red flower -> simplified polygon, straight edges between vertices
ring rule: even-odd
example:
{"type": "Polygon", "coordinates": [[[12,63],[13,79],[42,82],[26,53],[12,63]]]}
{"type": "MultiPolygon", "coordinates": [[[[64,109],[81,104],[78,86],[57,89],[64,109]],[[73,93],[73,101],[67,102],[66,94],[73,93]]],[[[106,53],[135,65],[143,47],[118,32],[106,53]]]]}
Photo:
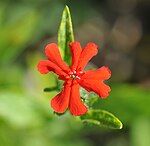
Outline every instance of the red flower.
{"type": "Polygon", "coordinates": [[[72,64],[70,69],[67,64],[62,60],[59,50],[56,44],[53,43],[46,46],[45,50],[48,60],[40,60],[37,67],[39,72],[43,74],[47,74],[48,72],[52,71],[58,75],[60,79],[65,81],[64,83],[64,87],[61,93],[60,93],[54,97],[51,101],[51,105],[54,110],[55,111],[59,113],[64,113],[69,106],[70,112],[71,114],[75,116],[79,116],[86,113],[88,111],[87,107],[83,104],[80,98],[79,87],[80,86],[81,86],[90,92],[92,91],[99,95],[99,97],[104,98],[108,96],[110,91],[110,87],[103,83],[103,81],[109,79],[111,75],[111,74],[110,70],[106,67],[104,66],[96,70],[95,71],[91,70],[84,72],[83,71],[84,68],[90,59],[97,54],[98,50],[97,47],[98,46],[93,43],[88,43],[84,49],[82,49],[80,43],[78,42],[72,42],[74,43],[70,43],[70,49],[72,56],[72,64]]]}

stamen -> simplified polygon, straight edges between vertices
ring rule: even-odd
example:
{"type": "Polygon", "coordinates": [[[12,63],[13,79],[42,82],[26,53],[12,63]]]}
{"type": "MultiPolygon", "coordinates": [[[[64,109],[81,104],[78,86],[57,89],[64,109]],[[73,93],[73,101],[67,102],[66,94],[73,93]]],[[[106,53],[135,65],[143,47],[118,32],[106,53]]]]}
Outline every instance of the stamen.
{"type": "Polygon", "coordinates": [[[82,79],[78,76],[76,76],[77,79],[82,79]]]}
{"type": "Polygon", "coordinates": [[[75,74],[76,74],[76,71],[72,72],[75,74]]]}
{"type": "Polygon", "coordinates": [[[69,73],[69,77],[74,80],[76,79],[80,79],[80,78],[76,73],[78,72],[74,71],[69,73]]]}

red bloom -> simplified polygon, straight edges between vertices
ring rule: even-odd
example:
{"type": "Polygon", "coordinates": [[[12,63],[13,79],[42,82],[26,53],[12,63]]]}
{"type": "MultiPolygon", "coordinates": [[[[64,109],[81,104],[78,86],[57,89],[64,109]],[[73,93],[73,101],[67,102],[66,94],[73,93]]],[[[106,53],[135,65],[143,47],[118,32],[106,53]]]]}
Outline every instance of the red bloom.
{"type": "Polygon", "coordinates": [[[98,50],[96,45],[93,43],[88,43],[84,49],[82,49],[79,42],[72,42],[74,43],[70,43],[70,49],[72,56],[72,64],[70,69],[67,64],[62,60],[59,50],[56,44],[53,43],[46,46],[45,50],[48,60],[40,60],[37,67],[39,72],[43,74],[47,74],[48,72],[52,71],[58,75],[60,79],[65,81],[64,83],[64,87],[61,93],[60,93],[54,97],[51,101],[51,105],[54,110],[55,111],[59,113],[64,113],[69,106],[70,112],[70,113],[74,115],[75,116],[79,116],[86,113],[88,111],[87,107],[83,104],[80,98],[79,87],[79,85],[86,89],[88,92],[92,91],[99,95],[99,97],[104,98],[108,96],[110,91],[110,87],[103,83],[103,81],[109,79],[111,75],[111,74],[110,70],[106,67],[104,66],[95,71],[91,70],[84,72],[83,71],[84,68],[90,59],[97,54],[98,50]]]}

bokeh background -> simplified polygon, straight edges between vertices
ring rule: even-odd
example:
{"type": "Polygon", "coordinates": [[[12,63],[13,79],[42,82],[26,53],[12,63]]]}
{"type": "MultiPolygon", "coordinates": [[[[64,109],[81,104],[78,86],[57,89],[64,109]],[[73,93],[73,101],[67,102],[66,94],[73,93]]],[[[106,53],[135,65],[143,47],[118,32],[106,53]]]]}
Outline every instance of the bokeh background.
{"type": "Polygon", "coordinates": [[[0,146],[150,146],[150,54],[150,0],[57,0],[0,0],[0,146]],[[55,86],[55,77],[52,73],[43,76],[37,72],[36,67],[38,60],[44,59],[44,48],[47,43],[53,42],[57,42],[57,34],[62,12],[66,4],[70,7],[73,22],[75,37],[75,41],[80,41],[83,46],[90,41],[94,42],[99,45],[99,54],[91,61],[90,65],[99,67],[103,65],[109,66],[112,71],[112,77],[108,83],[111,87],[112,91],[109,97],[103,100],[99,99],[93,106],[97,109],[104,109],[113,113],[123,122],[124,126],[122,130],[112,130],[105,128],[95,127],[91,127],[83,125],[78,118],[73,117],[68,114],[60,117],[54,115],[49,103],[50,99],[58,92],[55,91],[48,93],[43,92],[43,88],[55,86]]]}

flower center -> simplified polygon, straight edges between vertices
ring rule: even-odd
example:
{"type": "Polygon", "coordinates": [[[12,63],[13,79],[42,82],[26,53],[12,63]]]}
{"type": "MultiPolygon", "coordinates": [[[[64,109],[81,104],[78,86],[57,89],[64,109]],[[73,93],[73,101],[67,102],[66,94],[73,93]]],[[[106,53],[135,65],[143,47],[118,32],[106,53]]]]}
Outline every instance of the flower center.
{"type": "Polygon", "coordinates": [[[74,80],[79,79],[81,78],[76,74],[76,71],[73,72],[69,73],[70,79],[74,80]]]}

